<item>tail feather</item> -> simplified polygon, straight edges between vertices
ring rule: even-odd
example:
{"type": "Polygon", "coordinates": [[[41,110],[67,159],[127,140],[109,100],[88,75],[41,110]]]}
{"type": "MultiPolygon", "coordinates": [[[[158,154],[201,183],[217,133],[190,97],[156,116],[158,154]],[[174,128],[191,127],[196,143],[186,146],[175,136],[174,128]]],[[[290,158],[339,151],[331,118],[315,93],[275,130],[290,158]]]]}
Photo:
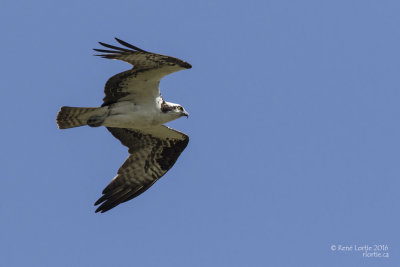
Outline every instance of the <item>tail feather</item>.
{"type": "Polygon", "coordinates": [[[87,125],[88,120],[91,116],[95,115],[99,115],[103,113],[104,113],[103,108],[100,107],[96,108],[91,108],[71,107],[63,106],[58,113],[56,118],[59,129],[64,129],[82,126],[87,125]]]}

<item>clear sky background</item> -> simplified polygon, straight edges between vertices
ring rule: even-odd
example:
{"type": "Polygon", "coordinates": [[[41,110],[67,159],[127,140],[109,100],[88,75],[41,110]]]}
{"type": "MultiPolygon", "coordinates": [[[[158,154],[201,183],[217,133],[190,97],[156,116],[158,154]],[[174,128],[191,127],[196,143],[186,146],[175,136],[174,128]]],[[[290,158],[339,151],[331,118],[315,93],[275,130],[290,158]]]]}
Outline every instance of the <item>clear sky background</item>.
{"type": "Polygon", "coordinates": [[[1,110],[0,249],[0,266],[275,266],[400,266],[399,253],[400,101],[400,2],[370,0],[300,1],[27,1],[3,0],[0,7],[1,51],[1,110]],[[58,131],[55,119],[60,106],[99,106],[102,102],[104,84],[109,77],[130,67],[127,63],[93,57],[91,48],[99,48],[98,41],[114,44],[114,36],[147,50],[177,57],[192,63],[193,69],[174,74],[161,81],[161,89],[165,100],[182,104],[191,115],[189,119],[182,118],[169,125],[190,135],[190,143],[173,168],[145,194],[104,214],[95,214],[93,204],[128,155],[127,150],[104,128],[84,127],[58,131]],[[388,245],[389,258],[364,258],[359,251],[331,251],[331,245],[356,246],[388,245]]]}

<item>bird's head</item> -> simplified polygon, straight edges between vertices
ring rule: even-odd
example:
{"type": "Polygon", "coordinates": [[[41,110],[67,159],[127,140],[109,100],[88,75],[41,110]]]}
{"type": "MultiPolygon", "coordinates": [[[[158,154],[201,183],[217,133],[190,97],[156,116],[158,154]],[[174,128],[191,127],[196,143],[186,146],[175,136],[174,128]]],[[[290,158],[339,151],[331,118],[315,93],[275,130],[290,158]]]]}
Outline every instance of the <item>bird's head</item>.
{"type": "Polygon", "coordinates": [[[165,102],[161,103],[161,110],[162,112],[171,116],[177,118],[184,116],[189,117],[189,114],[181,105],[164,101],[165,102]]]}

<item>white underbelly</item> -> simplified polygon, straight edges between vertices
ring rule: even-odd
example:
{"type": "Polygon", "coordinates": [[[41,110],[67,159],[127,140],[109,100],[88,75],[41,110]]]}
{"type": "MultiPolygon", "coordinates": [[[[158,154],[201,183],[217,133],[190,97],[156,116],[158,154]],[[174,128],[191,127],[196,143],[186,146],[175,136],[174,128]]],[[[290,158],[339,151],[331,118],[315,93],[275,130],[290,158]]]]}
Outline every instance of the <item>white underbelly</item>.
{"type": "Polygon", "coordinates": [[[103,125],[107,127],[130,128],[144,128],[163,124],[166,122],[162,120],[162,114],[157,110],[155,106],[139,106],[127,101],[114,104],[111,109],[108,117],[104,121],[103,125]]]}

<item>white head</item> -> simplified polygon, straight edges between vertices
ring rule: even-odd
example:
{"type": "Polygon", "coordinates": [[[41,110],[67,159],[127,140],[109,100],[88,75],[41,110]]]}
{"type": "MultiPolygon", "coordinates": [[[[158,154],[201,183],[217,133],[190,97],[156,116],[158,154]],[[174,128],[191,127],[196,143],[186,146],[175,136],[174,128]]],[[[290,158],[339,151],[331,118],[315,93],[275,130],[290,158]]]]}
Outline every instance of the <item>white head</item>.
{"type": "Polygon", "coordinates": [[[189,115],[188,113],[181,105],[169,102],[163,101],[161,104],[161,112],[167,114],[173,118],[176,119],[183,116],[189,117],[189,115]]]}

